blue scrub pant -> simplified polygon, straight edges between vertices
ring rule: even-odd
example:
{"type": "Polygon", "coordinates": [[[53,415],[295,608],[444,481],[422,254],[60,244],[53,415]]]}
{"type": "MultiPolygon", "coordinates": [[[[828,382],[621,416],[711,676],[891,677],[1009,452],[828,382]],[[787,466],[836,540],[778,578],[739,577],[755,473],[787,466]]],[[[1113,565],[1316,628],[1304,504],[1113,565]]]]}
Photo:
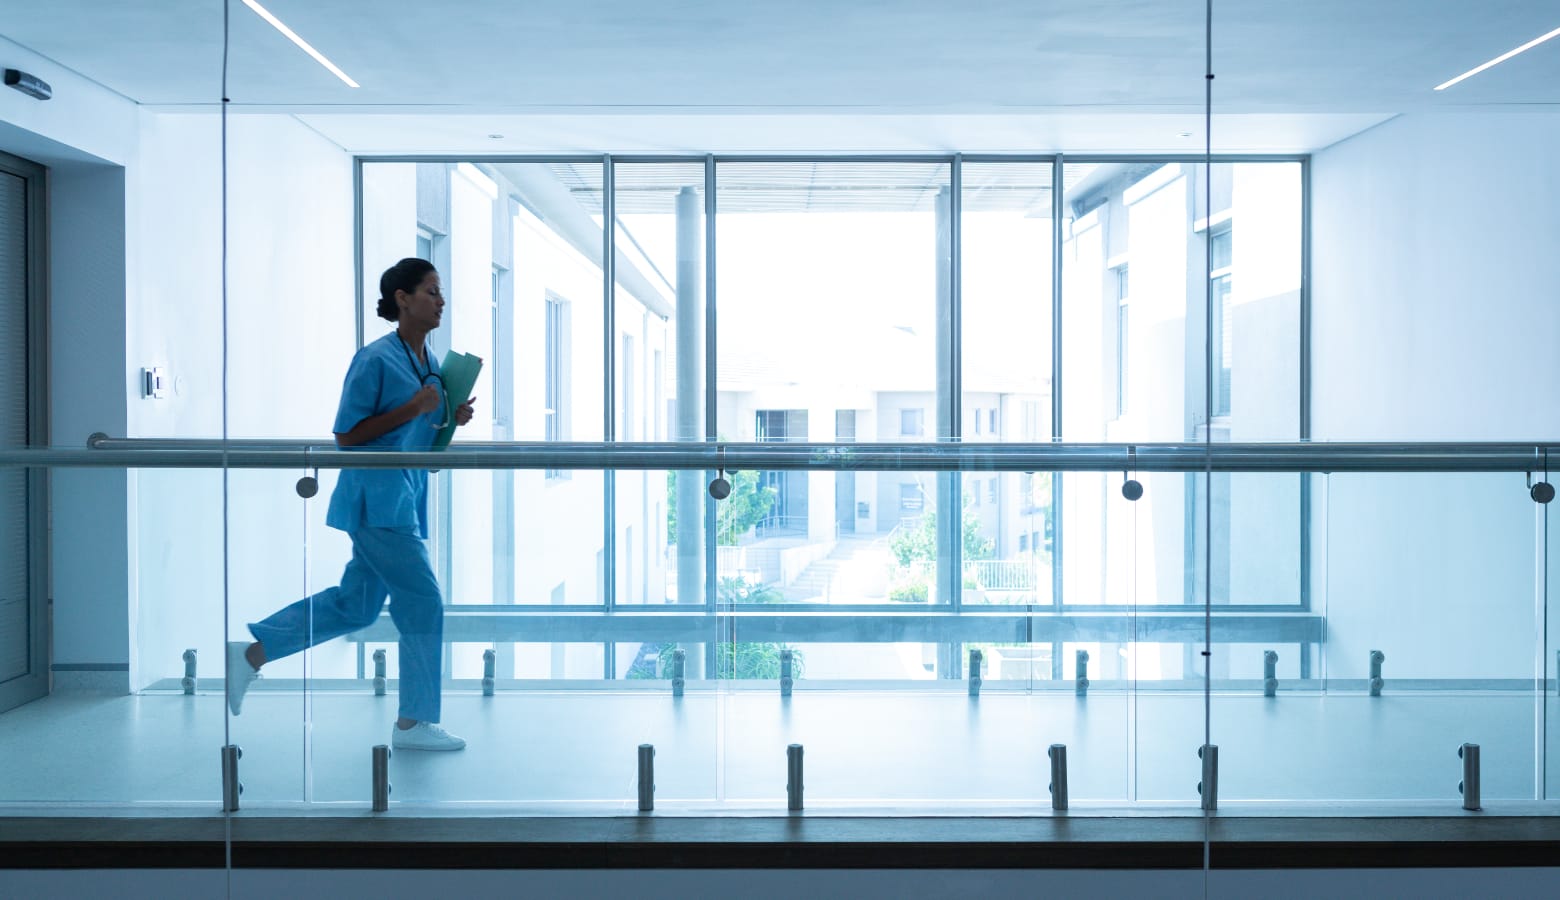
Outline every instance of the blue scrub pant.
{"type": "Polygon", "coordinates": [[[399,632],[399,713],[404,718],[437,723],[440,719],[443,604],[424,541],[414,531],[364,527],[350,533],[354,554],[345,569],[340,585],[289,605],[261,622],[247,626],[270,660],[279,659],[328,640],[367,627],[377,619],[388,595],[391,617],[399,632]]]}

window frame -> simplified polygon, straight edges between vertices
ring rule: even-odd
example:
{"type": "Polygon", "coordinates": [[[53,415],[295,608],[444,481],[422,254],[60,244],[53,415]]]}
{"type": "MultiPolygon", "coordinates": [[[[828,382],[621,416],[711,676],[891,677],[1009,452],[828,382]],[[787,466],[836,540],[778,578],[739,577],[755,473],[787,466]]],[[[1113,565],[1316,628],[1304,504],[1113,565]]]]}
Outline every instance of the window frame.
{"type": "MultiPolygon", "coordinates": [[[[1202,165],[1208,158],[1190,154],[1057,154],[799,154],[779,156],[746,154],[607,154],[582,155],[515,154],[483,158],[486,163],[569,163],[579,165],[600,165],[609,170],[616,163],[694,163],[705,167],[705,265],[710,303],[709,323],[715,318],[715,256],[714,251],[715,171],[726,162],[950,162],[956,177],[962,163],[1051,163],[1056,186],[1063,185],[1063,164],[1138,163],[1202,165]]],[[[1300,399],[1298,413],[1301,440],[1309,437],[1310,374],[1307,325],[1310,315],[1308,232],[1302,227],[1300,310],[1300,399]]],[[[1302,218],[1308,222],[1311,199],[1308,154],[1236,154],[1212,156],[1212,164],[1243,163],[1290,163],[1299,164],[1302,218]]],[[[1061,322],[1062,247],[1068,237],[1063,227],[1052,229],[1053,276],[1052,302],[1054,322],[1061,322]]],[[[360,170],[363,165],[383,162],[452,163],[469,159],[469,155],[383,155],[355,154],[354,163],[360,170]]],[[[1060,429],[1062,384],[1060,355],[1052,360],[1049,440],[1066,440],[1060,429]]],[[[1302,581],[1309,575],[1304,544],[1308,532],[1309,506],[1302,505],[1302,581]]],[[[357,199],[357,233],[360,251],[363,234],[363,196],[360,187],[357,199]]],[[[1294,604],[1252,604],[1248,611],[1269,611],[1294,609],[1294,604]]],[[[612,186],[610,177],[602,185],[605,208],[612,209],[612,186]]],[[[713,392],[716,375],[714,365],[705,365],[705,381],[713,392]]],[[[1065,524],[1059,520],[1054,523],[1056,545],[1060,548],[1065,524]]],[[[1300,607],[1309,609],[1309,588],[1302,584],[1300,607]]],[[[1056,347],[1064,347],[1066,337],[1058,331],[1051,336],[1056,347]]],[[[958,403],[960,398],[937,397],[936,404],[958,403]]],[[[1060,512],[1060,484],[1056,485],[1053,502],[1060,512]]],[[[963,354],[956,342],[952,349],[956,364],[963,354]]],[[[1249,609],[1243,606],[1229,606],[1220,611],[1237,612],[1249,609]]],[[[1086,611],[1089,605],[1068,605],[1067,610],[1086,611]]],[[[716,402],[712,393],[706,402],[712,411],[716,402]]],[[[956,231],[961,225],[956,215],[952,221],[956,231]]],[[[1062,211],[1063,203],[1058,196],[1055,208],[1062,211]]],[[[923,423],[922,435],[900,435],[905,438],[922,437],[925,427],[923,423]]],[[[707,338],[707,346],[713,349],[714,337],[707,338]]],[[[847,605],[832,605],[835,610],[851,608],[847,605]]],[[[877,605],[866,605],[865,610],[880,610],[877,605]]],[[[363,278],[363,269],[359,265],[358,277],[363,278]]],[[[575,607],[572,611],[585,610],[591,607],[575,607]]],[[[796,610],[805,611],[805,605],[797,605],[796,610]]],[[[1130,396],[1123,403],[1130,409],[1130,396]]],[[[668,396],[668,406],[677,402],[668,396]]]]}

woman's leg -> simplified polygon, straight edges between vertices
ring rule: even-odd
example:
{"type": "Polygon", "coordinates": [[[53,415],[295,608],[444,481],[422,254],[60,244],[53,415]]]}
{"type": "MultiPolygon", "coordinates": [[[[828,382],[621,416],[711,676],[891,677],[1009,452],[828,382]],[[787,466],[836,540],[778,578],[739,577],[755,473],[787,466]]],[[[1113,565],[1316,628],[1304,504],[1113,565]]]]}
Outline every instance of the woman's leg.
{"type": "Polygon", "coordinates": [[[399,707],[402,720],[436,723],[440,720],[443,605],[441,593],[423,540],[411,531],[366,528],[354,535],[355,549],[362,551],[364,560],[388,590],[390,598],[390,614],[400,634],[399,651],[399,707]]]}
{"type": "Polygon", "coordinates": [[[246,653],[249,663],[257,669],[261,663],[282,658],[333,638],[366,627],[377,618],[388,593],[387,585],[375,574],[357,537],[353,534],[353,556],[345,568],[340,584],[289,605],[261,621],[247,626],[260,648],[251,646],[246,653]]]}
{"type": "Polygon", "coordinates": [[[365,627],[376,619],[389,591],[365,561],[363,553],[354,537],[354,554],[344,571],[340,585],[291,604],[262,621],[248,626],[255,643],[231,642],[227,645],[225,687],[229,710],[235,716],[240,714],[244,698],[260,667],[270,660],[284,657],[339,635],[365,627]]]}

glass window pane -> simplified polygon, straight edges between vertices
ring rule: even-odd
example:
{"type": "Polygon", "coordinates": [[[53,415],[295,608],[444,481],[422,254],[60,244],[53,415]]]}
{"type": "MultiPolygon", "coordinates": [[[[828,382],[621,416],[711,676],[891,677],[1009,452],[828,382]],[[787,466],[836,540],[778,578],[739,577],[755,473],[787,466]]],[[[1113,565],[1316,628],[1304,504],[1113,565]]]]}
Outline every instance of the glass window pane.
{"type": "MultiPolygon", "coordinates": [[[[702,441],[705,436],[704,398],[705,268],[704,163],[694,161],[667,163],[614,163],[616,264],[614,294],[617,361],[616,438],[623,441],[702,441]]],[[[616,605],[704,604],[706,574],[704,516],[708,497],[704,472],[616,471],[615,475],[616,605]]],[[[717,508],[717,513],[743,502],[749,482],[742,473],[729,473],[735,496],[717,508]]]]}
{"type": "MultiPolygon", "coordinates": [[[[962,166],[961,228],[962,404],[970,412],[962,441],[1033,442],[1052,439],[1053,216],[1053,166],[1047,162],[979,162],[962,166]]],[[[1051,473],[965,474],[961,598],[966,606],[1049,605],[1053,598],[1050,544],[1040,536],[1051,532],[1051,473]]],[[[984,653],[983,675],[997,680],[1051,678],[1054,646],[1049,643],[965,646],[961,660],[974,648],[984,653]]]]}
{"type": "MultiPolygon", "coordinates": [[[[938,311],[948,296],[950,269],[947,253],[951,211],[948,165],[937,163],[733,163],[717,166],[718,328],[718,432],[733,441],[924,440],[951,433],[951,424],[938,419],[939,343],[944,331],[938,311]]],[[[771,591],[787,602],[885,603],[902,594],[926,603],[930,558],[917,570],[892,564],[882,544],[903,533],[935,506],[936,478],[912,473],[836,472],[757,472],[750,497],[764,512],[737,515],[734,543],[722,548],[722,580],[747,572],[749,596],[768,596],[771,591]]]]}

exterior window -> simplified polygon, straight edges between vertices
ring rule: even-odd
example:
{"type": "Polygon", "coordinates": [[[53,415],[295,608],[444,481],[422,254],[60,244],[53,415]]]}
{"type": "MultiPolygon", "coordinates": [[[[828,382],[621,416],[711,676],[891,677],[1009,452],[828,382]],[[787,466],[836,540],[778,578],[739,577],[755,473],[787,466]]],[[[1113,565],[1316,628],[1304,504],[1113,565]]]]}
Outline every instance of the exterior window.
{"type": "Polygon", "coordinates": [[[1212,256],[1210,302],[1212,306],[1212,332],[1210,339],[1213,355],[1213,416],[1228,416],[1231,412],[1232,334],[1231,280],[1232,274],[1232,231],[1227,228],[1210,236],[1212,256]]]}
{"type": "Polygon", "coordinates": [[[1124,264],[1116,268],[1117,331],[1116,336],[1116,395],[1115,414],[1118,419],[1127,411],[1127,389],[1129,346],[1129,266],[1124,264]]]}
{"type": "Polygon", "coordinates": [[[900,435],[905,436],[922,436],[924,432],[924,409],[902,409],[900,413],[900,435]]]}
{"type": "Polygon", "coordinates": [[[999,478],[995,477],[988,480],[987,487],[987,501],[990,503],[996,503],[998,498],[999,482],[999,478]]]}
{"type": "Polygon", "coordinates": [[[493,386],[488,404],[495,424],[503,425],[503,399],[499,393],[506,381],[503,375],[504,360],[501,351],[501,303],[504,272],[500,267],[495,266],[492,271],[491,282],[491,340],[487,365],[490,373],[489,383],[493,386]]]}
{"type": "Polygon", "coordinates": [[[840,442],[854,442],[857,438],[857,419],[855,410],[837,410],[835,417],[835,441],[840,442]]]}
{"type": "MultiPolygon", "coordinates": [[[[1022,439],[1026,441],[1036,441],[1041,433],[1041,410],[1040,403],[1036,401],[1025,401],[1023,405],[1023,424],[1022,439]]],[[[1046,423],[1048,429],[1050,423],[1046,423]]]]}
{"type": "Polygon", "coordinates": [[[663,412],[665,408],[663,374],[663,352],[658,349],[653,351],[652,390],[651,408],[649,413],[653,418],[651,440],[662,441],[666,440],[664,425],[663,412]]]}
{"type": "Polygon", "coordinates": [[[640,435],[635,388],[638,381],[635,340],[633,336],[624,334],[622,341],[621,361],[622,379],[622,394],[620,400],[620,407],[622,418],[621,430],[618,436],[620,440],[636,441],[640,435]]]}
{"type": "MultiPolygon", "coordinates": [[[[568,405],[566,375],[568,368],[568,302],[550,294],[545,301],[544,410],[545,422],[544,439],[548,441],[565,441],[569,439],[568,405]]],[[[547,470],[546,476],[550,478],[564,478],[568,475],[562,470],[547,470]]]]}

